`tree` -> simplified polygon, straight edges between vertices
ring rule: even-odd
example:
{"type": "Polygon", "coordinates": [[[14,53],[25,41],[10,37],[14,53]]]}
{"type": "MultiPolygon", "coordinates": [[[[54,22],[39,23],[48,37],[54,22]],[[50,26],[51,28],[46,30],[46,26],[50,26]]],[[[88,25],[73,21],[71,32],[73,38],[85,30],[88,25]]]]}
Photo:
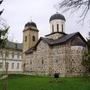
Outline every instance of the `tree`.
{"type": "MultiPolygon", "coordinates": [[[[0,6],[2,4],[3,0],[1,0],[0,2],[0,6]]],[[[0,16],[3,12],[3,11],[2,9],[0,12],[0,16]]]]}
{"type": "Polygon", "coordinates": [[[82,64],[84,66],[85,66],[87,74],[88,73],[90,73],[90,38],[87,39],[88,52],[85,52],[83,57],[82,64]]]}
{"type": "MultiPolygon", "coordinates": [[[[7,38],[7,34],[9,27],[5,27],[7,26],[2,23],[3,27],[4,28],[0,27],[0,50],[2,50],[6,48],[7,38]]],[[[7,50],[5,53],[5,75],[8,75],[8,66],[6,62],[7,50]]],[[[7,82],[7,78],[6,77],[3,81],[3,86],[2,90],[7,90],[7,84],[8,86],[7,82]]],[[[3,12],[3,10],[0,11],[0,17],[3,12]]],[[[1,0],[0,2],[0,6],[2,4],[3,0],[1,0]]],[[[3,51],[2,53],[2,59],[3,59],[3,51]]],[[[2,64],[3,64],[3,63],[2,62],[2,64]]],[[[2,61],[3,61],[3,60],[2,60],[2,61]]]]}
{"type": "Polygon", "coordinates": [[[63,0],[63,1],[59,3],[59,10],[61,8],[65,9],[62,11],[67,11],[73,9],[73,11],[78,11],[76,10],[82,9],[82,12],[80,17],[84,20],[90,9],[90,0],[63,0]]]}
{"type": "Polygon", "coordinates": [[[85,52],[83,57],[82,64],[86,69],[86,72],[84,73],[90,73],[90,54],[85,52]]]}

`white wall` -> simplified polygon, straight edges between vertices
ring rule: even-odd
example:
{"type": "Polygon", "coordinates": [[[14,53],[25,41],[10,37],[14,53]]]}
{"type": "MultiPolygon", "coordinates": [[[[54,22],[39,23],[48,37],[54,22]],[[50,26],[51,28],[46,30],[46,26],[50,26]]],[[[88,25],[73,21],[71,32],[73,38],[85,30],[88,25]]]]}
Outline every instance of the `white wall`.
{"type": "Polygon", "coordinates": [[[54,25],[54,32],[57,32],[57,24],[59,24],[59,32],[62,32],[62,23],[63,25],[63,32],[65,32],[65,21],[64,20],[54,19],[56,20],[52,20],[50,23],[50,30],[52,33],[52,25],[54,25]]]}
{"type": "Polygon", "coordinates": [[[8,64],[8,71],[11,72],[19,72],[23,71],[22,68],[22,52],[20,51],[12,51],[14,50],[10,51],[8,49],[8,56],[6,57],[5,56],[5,50],[3,50],[3,59],[1,53],[0,55],[0,63],[4,63],[3,64],[2,68],[0,68],[0,71],[5,70],[5,58],[6,58],[6,64],[7,62],[8,64]],[[12,53],[14,53],[14,57],[12,57],[12,53]],[[13,66],[12,68],[12,64],[14,64],[13,66]],[[19,53],[19,58],[18,56],[19,53]],[[19,67],[18,65],[19,63],[19,67]]]}

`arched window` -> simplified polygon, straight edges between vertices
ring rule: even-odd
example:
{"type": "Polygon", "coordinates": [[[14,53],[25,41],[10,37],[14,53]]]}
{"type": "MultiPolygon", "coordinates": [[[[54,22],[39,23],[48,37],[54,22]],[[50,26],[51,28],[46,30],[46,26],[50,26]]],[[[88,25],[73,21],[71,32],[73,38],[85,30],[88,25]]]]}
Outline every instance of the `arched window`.
{"type": "Polygon", "coordinates": [[[62,33],[63,31],[63,23],[62,25],[62,33]]]}
{"type": "Polygon", "coordinates": [[[52,25],[52,32],[54,32],[54,25],[52,25]]]}
{"type": "Polygon", "coordinates": [[[25,43],[27,40],[27,36],[25,36],[25,43]]]}
{"type": "Polygon", "coordinates": [[[42,64],[44,64],[44,61],[42,57],[42,64]]]}
{"type": "Polygon", "coordinates": [[[35,36],[34,37],[33,35],[32,40],[35,41],[35,36]]]}
{"type": "Polygon", "coordinates": [[[57,24],[57,32],[59,32],[59,24],[57,24]]]}

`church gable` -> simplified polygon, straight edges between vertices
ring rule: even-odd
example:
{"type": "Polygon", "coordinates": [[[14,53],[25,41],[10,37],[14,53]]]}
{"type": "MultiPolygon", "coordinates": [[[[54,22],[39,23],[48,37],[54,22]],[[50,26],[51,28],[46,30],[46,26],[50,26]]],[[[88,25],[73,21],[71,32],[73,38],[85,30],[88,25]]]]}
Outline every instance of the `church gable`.
{"type": "Polygon", "coordinates": [[[43,51],[45,49],[49,48],[48,44],[46,42],[42,40],[40,40],[38,44],[36,46],[36,51],[39,51],[37,50],[43,51]]]}
{"type": "Polygon", "coordinates": [[[86,47],[87,44],[85,40],[81,35],[79,32],[78,34],[74,36],[71,40],[71,45],[74,46],[81,46],[86,47]]]}

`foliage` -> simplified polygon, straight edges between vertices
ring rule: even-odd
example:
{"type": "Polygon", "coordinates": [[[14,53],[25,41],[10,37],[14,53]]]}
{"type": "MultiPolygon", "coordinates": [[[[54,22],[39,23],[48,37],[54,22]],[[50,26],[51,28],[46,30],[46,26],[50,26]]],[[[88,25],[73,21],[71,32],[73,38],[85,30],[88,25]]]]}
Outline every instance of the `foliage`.
{"type": "MultiPolygon", "coordinates": [[[[7,27],[5,25],[4,28],[0,28],[0,48],[5,48],[5,46],[6,44],[5,45],[7,38],[6,36],[9,28],[5,28],[7,27]]],[[[3,0],[0,0],[0,6],[2,4],[3,0]]],[[[4,10],[0,11],[0,15],[4,12],[2,11],[4,10]]],[[[2,25],[3,25],[3,24],[2,23],[2,25]]]]}
{"type": "Polygon", "coordinates": [[[90,72],[90,55],[88,53],[84,53],[83,60],[82,61],[82,65],[85,66],[86,70],[86,72],[90,72]]]}
{"type": "Polygon", "coordinates": [[[85,52],[83,58],[82,65],[86,67],[86,71],[89,72],[90,72],[90,40],[87,41],[88,48],[88,52],[85,52]]]}
{"type": "Polygon", "coordinates": [[[89,38],[87,43],[88,45],[88,51],[90,55],[90,40],[89,38]]]}
{"type": "MultiPolygon", "coordinates": [[[[90,77],[86,78],[82,77],[66,77],[68,78],[64,77],[61,77],[56,80],[55,78],[51,77],[37,76],[33,76],[25,75],[27,76],[23,75],[10,75],[8,79],[8,90],[89,90],[90,88],[90,77]]],[[[2,90],[1,87],[2,89],[2,84],[0,81],[0,90],[2,90]]]]}
{"type": "Polygon", "coordinates": [[[9,28],[5,28],[3,31],[1,28],[0,33],[0,48],[5,48],[7,39],[7,33],[9,28]]]}
{"type": "Polygon", "coordinates": [[[76,10],[82,9],[82,13],[80,17],[82,17],[83,21],[84,19],[85,18],[87,14],[90,9],[90,0],[64,0],[60,3],[59,4],[59,8],[64,8],[64,11],[67,11],[73,9],[73,11],[78,11],[76,10]]]}

